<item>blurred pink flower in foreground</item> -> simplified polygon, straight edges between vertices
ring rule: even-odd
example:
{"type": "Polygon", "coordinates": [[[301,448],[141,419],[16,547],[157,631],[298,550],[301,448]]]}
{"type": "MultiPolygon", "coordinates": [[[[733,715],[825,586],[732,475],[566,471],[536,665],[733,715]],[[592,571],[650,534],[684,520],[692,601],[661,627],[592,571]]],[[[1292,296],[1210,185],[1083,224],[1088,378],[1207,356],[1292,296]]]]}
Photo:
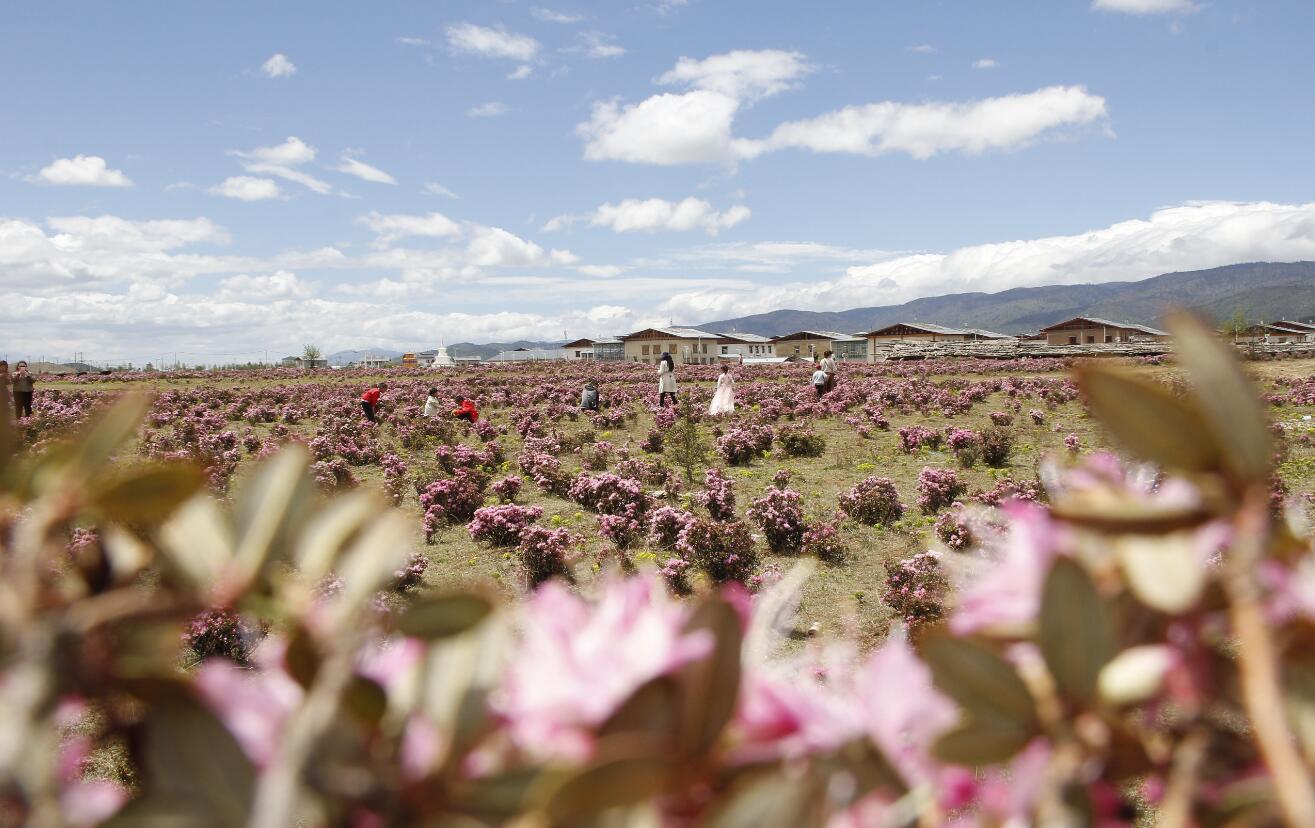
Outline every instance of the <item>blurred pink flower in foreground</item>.
{"type": "Polygon", "coordinates": [[[713,642],[708,634],[683,632],[689,607],[670,597],[659,579],[650,577],[605,581],[592,605],[558,582],[545,583],[524,604],[521,615],[522,639],[509,664],[496,707],[507,720],[513,741],[531,754],[579,760],[587,757],[594,746],[589,728],[602,721],[641,684],[707,655],[713,642]]]}

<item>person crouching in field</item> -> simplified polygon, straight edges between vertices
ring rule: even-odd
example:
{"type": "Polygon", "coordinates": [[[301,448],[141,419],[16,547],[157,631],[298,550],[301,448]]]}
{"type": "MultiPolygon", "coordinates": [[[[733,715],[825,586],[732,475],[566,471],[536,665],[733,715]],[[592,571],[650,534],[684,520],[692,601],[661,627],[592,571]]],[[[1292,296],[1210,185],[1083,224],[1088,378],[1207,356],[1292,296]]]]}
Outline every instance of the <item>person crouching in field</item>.
{"type": "Polygon", "coordinates": [[[423,409],[423,417],[430,418],[436,416],[441,409],[441,404],[438,397],[438,388],[430,388],[423,409]]]}
{"type": "Polygon", "coordinates": [[[370,422],[377,422],[377,416],[378,406],[382,392],[386,389],[386,383],[380,383],[379,385],[371,388],[364,392],[361,399],[362,409],[365,416],[370,422]]]}
{"type": "Polygon", "coordinates": [[[599,392],[597,386],[592,382],[587,382],[581,394],[580,408],[584,411],[597,411],[599,408],[599,392]]]}
{"type": "Polygon", "coordinates": [[[812,380],[816,393],[817,399],[821,399],[826,392],[826,388],[828,380],[827,373],[819,366],[812,375],[812,380]]]}
{"type": "Polygon", "coordinates": [[[472,424],[478,421],[479,413],[474,403],[462,395],[456,395],[455,400],[458,407],[452,411],[452,415],[457,419],[464,420],[472,424]]]}

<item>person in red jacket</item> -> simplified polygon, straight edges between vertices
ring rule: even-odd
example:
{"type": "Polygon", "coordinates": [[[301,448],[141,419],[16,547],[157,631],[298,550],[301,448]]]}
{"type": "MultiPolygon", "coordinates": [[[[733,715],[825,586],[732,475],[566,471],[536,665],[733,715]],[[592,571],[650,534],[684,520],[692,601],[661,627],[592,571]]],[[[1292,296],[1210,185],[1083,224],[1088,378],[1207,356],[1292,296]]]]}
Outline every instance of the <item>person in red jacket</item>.
{"type": "Polygon", "coordinates": [[[361,399],[361,403],[364,414],[367,419],[372,422],[377,422],[376,416],[379,401],[382,393],[386,388],[386,383],[381,383],[377,386],[371,388],[364,392],[361,399]]]}
{"type": "Polygon", "coordinates": [[[451,412],[455,418],[465,420],[472,424],[478,421],[479,413],[474,403],[470,400],[461,395],[455,397],[458,407],[451,412]]]}

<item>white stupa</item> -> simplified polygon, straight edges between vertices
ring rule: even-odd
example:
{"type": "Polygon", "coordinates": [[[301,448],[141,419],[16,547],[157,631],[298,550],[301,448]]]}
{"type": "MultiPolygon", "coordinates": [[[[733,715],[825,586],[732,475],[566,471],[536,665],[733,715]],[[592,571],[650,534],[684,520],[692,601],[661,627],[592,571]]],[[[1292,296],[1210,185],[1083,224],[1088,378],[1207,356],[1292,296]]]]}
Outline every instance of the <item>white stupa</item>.
{"type": "Polygon", "coordinates": [[[456,364],[453,358],[448,354],[445,346],[440,346],[435,349],[433,358],[430,366],[435,368],[450,367],[454,367],[456,364]]]}

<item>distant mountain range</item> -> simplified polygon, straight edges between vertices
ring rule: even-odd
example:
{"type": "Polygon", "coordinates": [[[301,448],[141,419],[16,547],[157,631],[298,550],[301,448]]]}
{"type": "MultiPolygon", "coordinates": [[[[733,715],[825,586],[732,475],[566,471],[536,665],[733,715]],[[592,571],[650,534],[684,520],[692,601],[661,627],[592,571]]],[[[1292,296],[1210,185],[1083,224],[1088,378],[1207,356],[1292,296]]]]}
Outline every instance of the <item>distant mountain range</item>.
{"type": "Polygon", "coordinates": [[[835,312],[784,310],[698,324],[697,328],[717,332],[736,331],[774,337],[804,329],[847,333],[864,332],[901,321],[981,328],[1004,333],[1023,333],[1082,314],[1117,321],[1156,325],[1165,311],[1172,307],[1187,307],[1220,322],[1240,312],[1250,321],[1297,320],[1315,316],[1315,262],[1247,263],[1204,270],[1164,274],[1139,281],[1019,288],[996,293],[968,293],[922,298],[899,305],[858,308],[835,312]]]}

